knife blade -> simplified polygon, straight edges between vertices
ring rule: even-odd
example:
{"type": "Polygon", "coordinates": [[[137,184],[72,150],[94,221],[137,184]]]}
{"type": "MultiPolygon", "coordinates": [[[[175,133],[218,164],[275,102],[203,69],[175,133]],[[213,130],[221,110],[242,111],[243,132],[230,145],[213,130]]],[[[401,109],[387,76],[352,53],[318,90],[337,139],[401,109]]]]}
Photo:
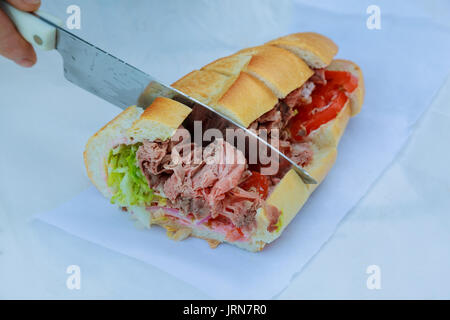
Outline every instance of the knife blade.
{"type": "MultiPolygon", "coordinates": [[[[190,107],[192,111],[182,124],[194,135],[194,121],[201,121],[203,125],[202,130],[213,128],[219,129],[222,133],[227,129],[238,129],[253,141],[257,141],[258,145],[270,150],[271,156],[276,156],[280,161],[288,164],[295,170],[305,183],[310,184],[317,183],[308,172],[265,140],[233,120],[219,113],[209,106],[159,81],[155,78],[62,28],[56,20],[47,14],[29,14],[20,11],[0,0],[0,5],[11,18],[18,28],[19,32],[30,42],[38,46],[45,47],[52,50],[53,44],[47,44],[54,40],[54,48],[61,54],[63,61],[64,75],[67,80],[101,98],[123,109],[133,105],[137,105],[142,108],[148,107],[156,97],[161,96],[176,100],[190,107]],[[51,39],[54,32],[55,38],[51,39]]],[[[246,153],[247,158],[249,148],[244,147],[246,153]]]]}

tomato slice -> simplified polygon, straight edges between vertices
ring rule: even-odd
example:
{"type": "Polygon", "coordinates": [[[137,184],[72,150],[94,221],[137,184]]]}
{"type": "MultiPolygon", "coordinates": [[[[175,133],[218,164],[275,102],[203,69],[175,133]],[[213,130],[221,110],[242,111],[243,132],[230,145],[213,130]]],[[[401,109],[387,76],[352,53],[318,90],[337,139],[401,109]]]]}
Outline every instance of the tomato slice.
{"type": "Polygon", "coordinates": [[[332,86],[334,90],[335,89],[342,89],[349,93],[353,92],[357,87],[358,85],[358,81],[357,77],[356,77],[349,72],[343,71],[334,71],[326,70],[325,73],[325,77],[327,81],[328,86],[332,86]]]}
{"type": "Polygon", "coordinates": [[[306,131],[306,134],[308,134],[312,131],[316,130],[318,128],[323,124],[328,122],[334,119],[339,113],[342,109],[348,99],[344,92],[339,92],[336,98],[331,102],[329,106],[321,110],[315,109],[320,111],[318,111],[310,118],[303,123],[303,125],[306,131]]]}
{"type": "Polygon", "coordinates": [[[264,199],[268,196],[269,182],[268,177],[259,173],[255,171],[251,171],[251,176],[246,179],[245,181],[240,184],[240,187],[247,191],[253,188],[258,192],[263,199],[264,199]]]}
{"type": "Polygon", "coordinates": [[[327,106],[323,104],[325,100],[322,96],[318,98],[313,98],[313,102],[310,104],[302,107],[297,115],[292,119],[292,123],[290,127],[291,135],[296,141],[302,141],[310,132],[315,130],[324,124],[332,120],[337,116],[344,106],[348,99],[345,92],[336,90],[329,90],[328,95],[332,96],[327,106]]]}
{"type": "Polygon", "coordinates": [[[343,71],[333,71],[325,70],[325,77],[327,81],[326,85],[317,84],[315,89],[312,93],[311,98],[311,103],[304,105],[298,105],[296,109],[298,113],[290,122],[290,132],[294,140],[298,141],[302,141],[310,132],[315,130],[324,124],[334,119],[343,108],[348,99],[347,94],[355,90],[358,84],[358,79],[349,72],[343,71]]]}

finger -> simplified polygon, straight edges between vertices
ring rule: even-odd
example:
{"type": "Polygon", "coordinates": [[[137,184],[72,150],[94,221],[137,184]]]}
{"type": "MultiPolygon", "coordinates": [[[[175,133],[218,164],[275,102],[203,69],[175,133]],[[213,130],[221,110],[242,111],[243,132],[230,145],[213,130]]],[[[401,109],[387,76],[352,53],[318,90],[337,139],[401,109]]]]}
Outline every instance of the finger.
{"type": "Polygon", "coordinates": [[[41,1],[39,0],[7,0],[10,4],[20,10],[30,12],[38,10],[39,6],[40,8],[41,1]]]}
{"type": "Polygon", "coordinates": [[[4,55],[3,56],[14,61],[18,64],[24,67],[30,67],[34,65],[36,61],[36,55],[33,48],[19,33],[7,15],[0,9],[0,55],[4,55]]]}

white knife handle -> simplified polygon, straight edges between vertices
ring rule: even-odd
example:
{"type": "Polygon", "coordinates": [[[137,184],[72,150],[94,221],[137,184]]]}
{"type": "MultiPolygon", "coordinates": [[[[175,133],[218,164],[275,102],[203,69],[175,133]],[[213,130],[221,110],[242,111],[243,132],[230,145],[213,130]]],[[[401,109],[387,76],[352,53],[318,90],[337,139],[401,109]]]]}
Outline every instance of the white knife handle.
{"type": "MultiPolygon", "coordinates": [[[[8,15],[15,25],[17,29],[24,38],[33,45],[45,51],[55,49],[56,43],[56,28],[30,13],[21,11],[2,0],[0,0],[0,8],[8,15]]],[[[38,11],[39,15],[57,25],[61,25],[61,21],[58,19],[49,15],[38,11]]]]}

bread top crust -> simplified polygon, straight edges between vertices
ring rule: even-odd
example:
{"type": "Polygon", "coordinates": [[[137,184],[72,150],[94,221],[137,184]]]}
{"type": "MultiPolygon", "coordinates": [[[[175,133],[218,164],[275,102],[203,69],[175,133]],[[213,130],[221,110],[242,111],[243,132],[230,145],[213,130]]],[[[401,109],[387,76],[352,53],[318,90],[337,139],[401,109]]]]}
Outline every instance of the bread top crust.
{"type": "Polygon", "coordinates": [[[173,87],[194,98],[208,105],[214,106],[215,103],[232,84],[235,78],[209,70],[194,70],[179,80],[172,84],[173,87]]]}
{"type": "Polygon", "coordinates": [[[277,97],[281,99],[285,97],[292,91],[302,86],[314,73],[304,61],[291,52],[287,50],[273,46],[263,46],[259,47],[244,50],[243,53],[248,52],[252,52],[252,57],[244,71],[250,74],[264,83],[277,97]]]}
{"type": "Polygon", "coordinates": [[[140,118],[140,120],[151,120],[159,122],[163,122],[170,127],[174,129],[177,129],[188,115],[191,111],[191,109],[183,104],[174,100],[168,98],[162,97],[157,97],[153,103],[151,108],[145,109],[140,118]],[[173,112],[167,112],[169,111],[175,111],[173,112]]]}
{"type": "Polygon", "coordinates": [[[274,107],[278,99],[283,98],[293,90],[300,87],[315,73],[311,68],[320,68],[328,66],[337,51],[337,46],[328,38],[319,34],[310,33],[298,33],[279,38],[261,46],[244,49],[232,55],[214,61],[200,69],[193,71],[171,85],[177,89],[225,114],[246,127],[260,116],[274,107]]]}
{"type": "Polygon", "coordinates": [[[244,53],[242,54],[237,54],[226,57],[221,58],[214,61],[203,67],[201,70],[208,70],[216,72],[225,75],[235,77],[239,75],[242,71],[249,63],[253,55],[244,53]]]}
{"type": "Polygon", "coordinates": [[[256,119],[273,108],[276,104],[278,99],[268,87],[262,82],[250,75],[244,72],[242,72],[237,78],[232,85],[218,101],[214,106],[215,109],[238,122],[243,126],[247,127],[256,119]]]}
{"type": "MultiPolygon", "coordinates": [[[[214,108],[219,112],[231,118],[246,127],[262,115],[273,108],[278,101],[294,90],[302,86],[315,72],[310,68],[321,67],[326,67],[331,70],[338,69],[344,69],[351,72],[359,78],[360,86],[351,97],[352,115],[358,114],[364,93],[362,74],[358,66],[348,61],[342,60],[332,60],[338,49],[334,42],[322,35],[310,32],[293,34],[278,38],[264,45],[244,49],[230,56],[218,59],[198,70],[193,71],[171,85],[175,88],[200,101],[214,108]]],[[[160,121],[169,128],[173,128],[172,120],[187,116],[186,110],[173,108],[168,105],[165,113],[163,105],[155,102],[148,107],[142,116],[142,120],[149,120],[160,121]]],[[[164,130],[165,139],[170,131],[164,130]]],[[[142,122],[137,121],[135,128],[142,122]]]]}
{"type": "Polygon", "coordinates": [[[292,51],[305,61],[308,65],[314,68],[323,68],[330,64],[333,58],[338,51],[337,45],[330,39],[320,34],[312,32],[306,32],[302,33],[297,33],[285,36],[268,42],[267,45],[274,45],[292,51]]]}
{"type": "Polygon", "coordinates": [[[146,108],[139,118],[137,119],[127,131],[127,138],[136,143],[147,139],[151,141],[158,139],[165,140],[171,138],[175,131],[182,123],[192,110],[183,104],[171,99],[163,97],[157,97],[150,107],[146,108]]]}

